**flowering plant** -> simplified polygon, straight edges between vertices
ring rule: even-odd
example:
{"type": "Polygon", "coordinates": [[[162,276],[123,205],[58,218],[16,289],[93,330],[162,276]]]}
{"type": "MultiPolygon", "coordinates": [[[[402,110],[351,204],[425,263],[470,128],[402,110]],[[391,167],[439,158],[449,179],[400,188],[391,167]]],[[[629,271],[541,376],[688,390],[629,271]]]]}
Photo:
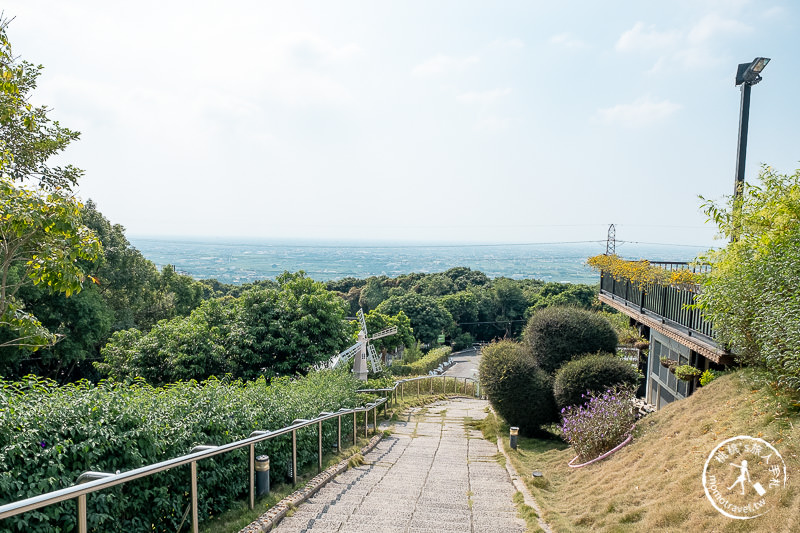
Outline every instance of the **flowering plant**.
{"type": "Polygon", "coordinates": [[[702,374],[702,371],[690,365],[681,365],[676,367],[675,368],[674,373],[677,378],[685,381],[690,382],[702,374]]]}
{"type": "Polygon", "coordinates": [[[563,437],[574,449],[580,460],[588,461],[610,450],[624,441],[630,433],[635,417],[633,400],[635,396],[631,388],[612,388],[601,394],[589,393],[583,395],[588,401],[580,406],[572,406],[562,409],[562,422],[559,428],[563,437]]]}
{"type": "Polygon", "coordinates": [[[686,288],[691,288],[697,285],[703,278],[702,274],[696,273],[689,269],[668,270],[652,265],[648,260],[632,261],[624,260],[615,255],[608,255],[602,254],[588,258],[587,264],[596,270],[608,272],[617,280],[628,279],[635,283],[646,284],[656,284],[678,286],[686,288]]]}

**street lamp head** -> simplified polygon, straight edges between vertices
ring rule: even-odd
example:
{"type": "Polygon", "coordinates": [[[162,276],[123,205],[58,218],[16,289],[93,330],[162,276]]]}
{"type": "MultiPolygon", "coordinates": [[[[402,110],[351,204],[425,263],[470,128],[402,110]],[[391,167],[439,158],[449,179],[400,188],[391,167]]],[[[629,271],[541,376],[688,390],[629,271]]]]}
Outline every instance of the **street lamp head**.
{"type": "Polygon", "coordinates": [[[757,57],[752,62],[748,63],[739,64],[737,70],[735,85],[747,84],[748,85],[755,85],[763,78],[759,75],[769,62],[771,58],[757,57]]]}

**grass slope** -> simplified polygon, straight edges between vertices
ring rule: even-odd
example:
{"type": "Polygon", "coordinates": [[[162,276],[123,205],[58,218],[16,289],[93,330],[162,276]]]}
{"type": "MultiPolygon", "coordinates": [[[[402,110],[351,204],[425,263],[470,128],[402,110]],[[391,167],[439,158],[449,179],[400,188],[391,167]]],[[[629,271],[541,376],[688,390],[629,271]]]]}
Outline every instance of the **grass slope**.
{"type": "MultiPolygon", "coordinates": [[[[545,520],[558,532],[585,531],[721,531],[800,531],[800,461],[797,456],[800,439],[799,398],[777,391],[764,376],[748,372],[738,372],[723,377],[700,389],[687,400],[676,402],[639,422],[632,443],[604,461],[579,469],[569,469],[566,464],[574,455],[571,449],[555,441],[520,439],[519,449],[510,453],[511,459],[543,509],[545,520]],[[763,516],[748,520],[736,520],[725,517],[715,510],[705,496],[701,478],[706,458],[718,442],[739,435],[758,436],[774,445],[782,455],[787,465],[788,484],[778,505],[763,516]],[[545,477],[535,478],[529,474],[534,470],[541,470],[545,477]]],[[[508,427],[499,429],[507,450],[508,427]]]]}

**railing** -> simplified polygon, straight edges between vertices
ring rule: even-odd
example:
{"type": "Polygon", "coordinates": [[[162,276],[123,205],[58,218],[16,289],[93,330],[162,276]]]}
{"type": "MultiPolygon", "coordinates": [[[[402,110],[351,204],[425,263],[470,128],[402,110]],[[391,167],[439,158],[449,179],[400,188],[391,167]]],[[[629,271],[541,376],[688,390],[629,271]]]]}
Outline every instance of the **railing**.
{"type": "Polygon", "coordinates": [[[297,485],[297,430],[317,424],[318,438],[318,471],[322,471],[322,422],[338,418],[338,450],[341,450],[342,428],[342,417],[353,415],[353,445],[357,442],[358,429],[357,418],[358,413],[364,413],[364,436],[368,438],[369,412],[373,413],[373,432],[377,432],[377,408],[383,404],[385,415],[387,403],[392,399],[397,403],[398,388],[402,402],[407,382],[417,382],[417,393],[420,394],[420,383],[428,379],[431,393],[435,392],[434,384],[441,384],[441,392],[447,393],[447,378],[453,379],[453,390],[457,395],[458,379],[464,379],[463,392],[467,395],[468,381],[472,382],[472,394],[479,397],[479,383],[474,378],[459,378],[444,375],[413,378],[398,380],[392,388],[374,389],[360,389],[360,393],[384,393],[384,397],[358,408],[344,409],[334,412],[324,412],[314,419],[297,419],[289,426],[272,431],[253,431],[248,438],[219,446],[197,446],[187,455],[121,473],[85,472],[79,476],[74,486],[0,506],[0,520],[71,499],[77,499],[78,533],[87,533],[87,495],[118,485],[184,465],[190,464],[192,529],[193,533],[198,533],[199,522],[198,505],[197,462],[238,449],[249,447],[249,508],[255,509],[255,445],[273,438],[292,433],[292,482],[297,485]]]}
{"type": "Polygon", "coordinates": [[[338,417],[338,449],[341,450],[342,416],[353,415],[353,440],[355,445],[358,433],[357,414],[364,412],[364,436],[368,436],[368,415],[371,410],[373,414],[373,429],[377,431],[377,408],[388,401],[384,397],[376,401],[357,408],[340,410],[332,413],[324,412],[314,419],[297,419],[289,426],[273,431],[253,431],[249,438],[218,446],[197,446],[187,455],[121,473],[86,472],[80,476],[74,486],[0,506],[0,520],[67,500],[77,498],[78,510],[78,533],[87,533],[87,495],[92,493],[180,466],[189,464],[191,473],[191,496],[192,532],[197,533],[199,523],[198,510],[197,461],[249,446],[250,498],[249,505],[252,510],[255,505],[255,444],[283,435],[292,433],[292,482],[297,485],[297,442],[296,431],[317,424],[319,450],[318,455],[318,470],[322,471],[322,422],[338,417]]]}
{"type": "MultiPolygon", "coordinates": [[[[654,283],[643,284],[626,279],[616,279],[609,272],[601,271],[601,281],[600,292],[616,300],[621,300],[624,305],[633,309],[644,315],[653,317],[665,324],[712,344],[716,344],[713,338],[713,325],[697,310],[690,308],[695,302],[696,290],[684,287],[676,287],[654,283]]],[[[689,263],[650,262],[656,265],[671,269],[683,265],[689,267],[689,263]]],[[[711,268],[706,265],[700,265],[695,268],[704,268],[705,273],[711,268]]]]}
{"type": "Polygon", "coordinates": [[[694,273],[703,274],[711,272],[712,266],[709,264],[702,264],[685,262],[665,261],[647,261],[650,265],[670,271],[683,270],[690,270],[694,273]]]}
{"type": "Polygon", "coordinates": [[[437,393],[448,394],[448,379],[452,380],[453,388],[453,394],[459,394],[459,388],[462,394],[466,395],[470,394],[469,385],[471,381],[471,395],[475,397],[482,398],[479,381],[474,378],[465,377],[461,378],[455,376],[439,375],[432,376],[423,376],[398,380],[392,388],[366,389],[362,389],[357,392],[367,393],[384,394],[386,399],[390,399],[396,403],[398,392],[400,396],[400,401],[404,400],[406,385],[407,384],[416,382],[416,394],[420,395],[424,392],[423,388],[428,390],[428,394],[433,394],[437,393]],[[463,380],[463,389],[459,386],[460,380],[463,380]],[[422,383],[427,381],[426,387],[422,387],[422,383]]]}

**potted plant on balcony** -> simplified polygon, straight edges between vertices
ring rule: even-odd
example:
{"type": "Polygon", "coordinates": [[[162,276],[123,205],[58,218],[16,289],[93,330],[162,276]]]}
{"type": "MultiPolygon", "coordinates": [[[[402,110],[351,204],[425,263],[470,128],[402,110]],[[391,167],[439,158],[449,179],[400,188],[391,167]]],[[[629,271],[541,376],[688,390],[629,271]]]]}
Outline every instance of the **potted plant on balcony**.
{"type": "Polygon", "coordinates": [[[674,367],[678,365],[678,361],[677,361],[663,355],[660,359],[660,364],[664,367],[670,369],[674,369],[674,367]]]}
{"type": "Polygon", "coordinates": [[[682,365],[674,367],[674,373],[677,378],[683,381],[690,382],[694,381],[698,377],[702,374],[702,371],[690,365],[682,365]]]}

